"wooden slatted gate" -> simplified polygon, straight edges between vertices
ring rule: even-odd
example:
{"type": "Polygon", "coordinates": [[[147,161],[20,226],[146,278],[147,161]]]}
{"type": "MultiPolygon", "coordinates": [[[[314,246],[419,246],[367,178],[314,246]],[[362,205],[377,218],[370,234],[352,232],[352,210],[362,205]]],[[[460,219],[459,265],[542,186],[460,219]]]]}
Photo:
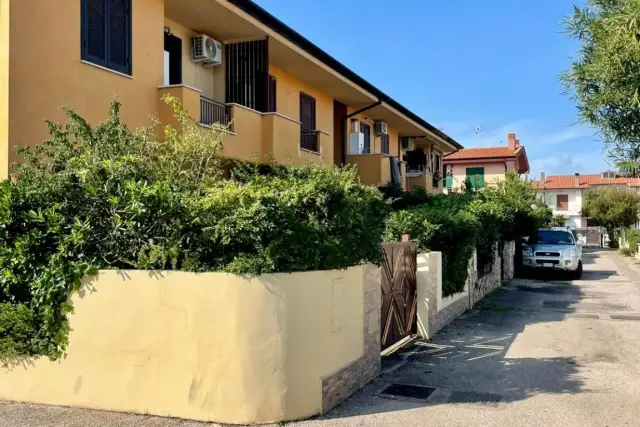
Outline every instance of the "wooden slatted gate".
{"type": "Polygon", "coordinates": [[[413,242],[383,244],[383,259],[381,276],[382,298],[381,323],[381,344],[382,350],[386,349],[405,338],[417,332],[416,312],[417,308],[417,286],[416,278],[417,256],[417,243],[413,242]]]}

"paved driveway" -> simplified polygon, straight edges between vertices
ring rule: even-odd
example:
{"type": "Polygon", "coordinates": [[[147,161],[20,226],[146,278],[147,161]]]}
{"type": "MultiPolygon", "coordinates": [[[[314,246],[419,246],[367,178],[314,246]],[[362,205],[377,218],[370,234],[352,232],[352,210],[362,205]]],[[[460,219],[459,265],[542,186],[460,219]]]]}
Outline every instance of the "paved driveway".
{"type": "MultiPolygon", "coordinates": [[[[517,280],[485,301],[482,306],[453,323],[431,342],[416,342],[400,354],[384,361],[387,373],[336,409],[322,418],[287,425],[301,427],[368,426],[510,426],[638,426],[640,420],[640,274],[615,252],[591,251],[586,255],[584,280],[572,282],[565,280],[517,280]],[[381,396],[380,392],[393,383],[428,386],[433,389],[427,399],[381,396]]],[[[186,427],[206,425],[187,421],[10,403],[0,403],[0,427],[37,426],[110,427],[127,426],[186,427]]],[[[401,387],[389,392],[408,391],[401,387]]]]}

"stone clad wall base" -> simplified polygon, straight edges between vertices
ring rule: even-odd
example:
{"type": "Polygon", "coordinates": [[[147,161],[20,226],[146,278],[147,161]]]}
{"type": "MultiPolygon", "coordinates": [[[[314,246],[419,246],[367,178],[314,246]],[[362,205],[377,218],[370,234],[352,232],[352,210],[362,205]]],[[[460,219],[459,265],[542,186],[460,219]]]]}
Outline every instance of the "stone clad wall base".
{"type": "Polygon", "coordinates": [[[323,413],[327,412],[339,404],[378,376],[381,370],[381,332],[380,328],[381,306],[381,268],[366,265],[364,275],[364,318],[365,322],[364,341],[364,353],[362,357],[323,379],[322,383],[323,413]]]}
{"type": "Polygon", "coordinates": [[[501,286],[501,276],[502,272],[501,267],[501,258],[500,258],[497,243],[494,247],[493,265],[489,273],[481,277],[480,278],[476,267],[476,281],[472,291],[472,307],[486,296],[501,286]]]}
{"type": "Polygon", "coordinates": [[[417,265],[417,311],[418,333],[422,338],[430,339],[444,327],[461,315],[469,308],[468,282],[463,292],[447,297],[443,297],[442,284],[442,252],[431,252],[418,254],[417,265]]]}
{"type": "Polygon", "coordinates": [[[515,256],[516,246],[515,241],[505,241],[503,246],[502,261],[502,280],[512,280],[515,275],[515,256]]]}
{"type": "MultiPolygon", "coordinates": [[[[487,295],[501,286],[502,270],[503,263],[498,252],[498,244],[494,248],[494,262],[490,273],[482,277],[478,277],[477,264],[477,254],[475,250],[469,261],[467,269],[468,277],[463,291],[447,297],[443,297],[442,278],[442,252],[418,253],[417,266],[417,311],[418,333],[421,338],[430,339],[443,328],[457,318],[487,295]]],[[[505,257],[509,257],[510,263],[506,262],[507,266],[507,275],[513,278],[513,258],[515,254],[515,242],[505,242],[505,257]]]]}

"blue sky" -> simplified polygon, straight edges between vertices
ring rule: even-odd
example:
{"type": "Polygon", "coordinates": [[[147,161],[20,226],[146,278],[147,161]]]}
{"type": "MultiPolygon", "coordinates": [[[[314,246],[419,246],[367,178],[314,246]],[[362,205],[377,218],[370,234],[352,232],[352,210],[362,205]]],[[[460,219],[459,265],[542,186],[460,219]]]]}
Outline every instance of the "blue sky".
{"type": "Polygon", "coordinates": [[[576,55],[578,45],[563,34],[562,17],[571,14],[575,0],[459,0],[447,2],[424,0],[297,0],[255,0],[263,7],[369,81],[425,119],[454,137],[466,147],[506,145],[507,133],[515,132],[528,153],[533,177],[543,171],[549,174],[597,173],[607,169],[601,141],[592,129],[579,124],[574,102],[562,93],[559,74],[570,66],[572,56],[576,55]],[[476,127],[483,130],[476,134],[476,127]]]}

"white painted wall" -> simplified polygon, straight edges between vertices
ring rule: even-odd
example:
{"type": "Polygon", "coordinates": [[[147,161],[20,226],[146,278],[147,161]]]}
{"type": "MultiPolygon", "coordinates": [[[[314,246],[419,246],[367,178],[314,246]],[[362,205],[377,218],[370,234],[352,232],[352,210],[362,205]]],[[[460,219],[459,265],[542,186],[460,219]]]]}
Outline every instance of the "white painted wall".
{"type": "Polygon", "coordinates": [[[538,196],[543,199],[546,204],[552,208],[554,215],[564,215],[567,219],[565,225],[577,228],[586,227],[586,220],[582,220],[583,190],[573,189],[560,189],[558,190],[547,190],[538,192],[538,196]],[[568,210],[558,210],[557,201],[557,195],[568,195],[568,199],[569,203],[568,210]]]}

